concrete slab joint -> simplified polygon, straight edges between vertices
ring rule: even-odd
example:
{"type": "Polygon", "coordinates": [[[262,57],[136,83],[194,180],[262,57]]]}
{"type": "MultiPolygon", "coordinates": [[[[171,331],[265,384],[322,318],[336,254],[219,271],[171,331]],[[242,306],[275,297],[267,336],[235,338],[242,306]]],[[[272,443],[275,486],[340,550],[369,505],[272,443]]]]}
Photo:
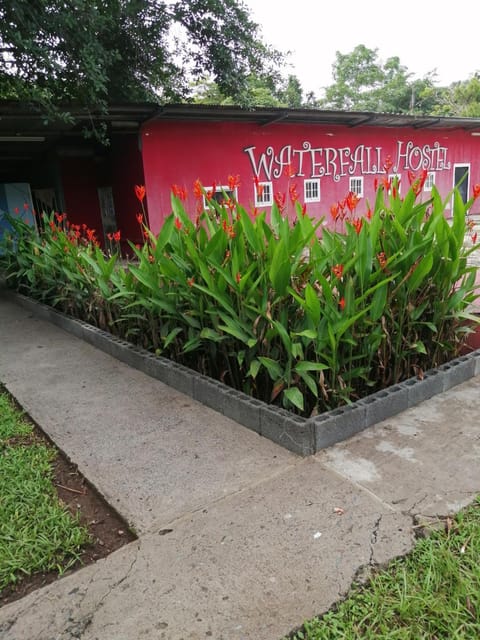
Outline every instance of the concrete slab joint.
{"type": "Polygon", "coordinates": [[[132,367],[152,377],[157,379],[293,452],[302,456],[308,456],[344,440],[359,432],[472,378],[480,373],[480,350],[457,358],[425,373],[421,379],[415,377],[365,397],[350,405],[307,419],[255,399],[222,383],[145,350],[79,320],[67,316],[41,303],[11,291],[4,291],[3,295],[32,312],[38,317],[49,321],[132,367]]]}

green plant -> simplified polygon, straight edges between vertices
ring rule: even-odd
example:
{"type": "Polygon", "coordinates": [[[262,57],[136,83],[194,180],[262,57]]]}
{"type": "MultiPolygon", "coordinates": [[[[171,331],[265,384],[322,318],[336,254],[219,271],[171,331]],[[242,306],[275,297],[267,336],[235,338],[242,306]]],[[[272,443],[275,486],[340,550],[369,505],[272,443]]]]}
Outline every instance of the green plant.
{"type": "Polygon", "coordinates": [[[52,463],[56,454],[54,450],[33,437],[32,427],[14,406],[6,394],[0,392],[0,592],[7,586],[21,580],[22,575],[29,575],[36,572],[54,570],[62,573],[78,560],[81,548],[90,541],[87,530],[79,524],[78,519],[70,514],[58,499],[52,479],[52,463]]]}
{"type": "MultiPolygon", "coordinates": [[[[434,188],[428,201],[418,201],[426,174],[410,175],[411,189],[401,198],[397,184],[383,178],[373,208],[359,215],[359,199],[352,193],[332,207],[333,231],[310,217],[291,191],[293,214],[285,214],[285,197],[278,196],[267,220],[266,213],[249,212],[225,192],[220,202],[196,182],[197,214],[193,221],[183,206],[186,190],[173,186],[172,211],[157,237],[147,228],[145,212],[136,216],[146,238],[143,247],[130,244],[135,260],[122,267],[115,252],[107,258],[91,238],[72,242],[71,227],[61,228],[51,217],[40,238],[23,239],[24,230],[19,230],[19,252],[6,251],[7,276],[21,290],[151,350],[260,399],[308,416],[345,404],[442,363],[457,355],[469,330],[467,322],[475,320],[467,311],[477,296],[475,288],[476,269],[468,264],[469,250],[465,246],[469,210],[479,191],[465,204],[456,188],[444,201],[434,188]],[[453,196],[452,223],[445,218],[445,204],[453,196]]],[[[136,187],[137,195],[143,206],[144,187],[136,187]]],[[[239,177],[229,177],[233,192],[239,177]]]]}

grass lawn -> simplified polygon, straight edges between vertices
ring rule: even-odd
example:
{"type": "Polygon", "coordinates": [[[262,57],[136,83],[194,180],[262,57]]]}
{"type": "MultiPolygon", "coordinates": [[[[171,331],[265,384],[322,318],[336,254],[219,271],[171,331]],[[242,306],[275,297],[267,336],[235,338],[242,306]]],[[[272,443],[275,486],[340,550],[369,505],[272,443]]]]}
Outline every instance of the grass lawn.
{"type": "Polygon", "coordinates": [[[81,548],[90,541],[88,532],[58,499],[54,484],[51,464],[56,455],[55,450],[36,438],[31,425],[14,406],[7,394],[0,392],[0,592],[6,587],[19,581],[24,576],[39,572],[55,570],[62,573],[78,559],[81,548]]]}
{"type": "Polygon", "coordinates": [[[445,530],[432,532],[428,537],[419,541],[408,556],[394,561],[384,570],[378,573],[364,586],[354,587],[347,599],[325,615],[305,623],[304,628],[292,636],[296,640],[367,640],[371,638],[390,640],[478,640],[480,636],[480,497],[475,503],[451,519],[446,520],[445,530]]]}

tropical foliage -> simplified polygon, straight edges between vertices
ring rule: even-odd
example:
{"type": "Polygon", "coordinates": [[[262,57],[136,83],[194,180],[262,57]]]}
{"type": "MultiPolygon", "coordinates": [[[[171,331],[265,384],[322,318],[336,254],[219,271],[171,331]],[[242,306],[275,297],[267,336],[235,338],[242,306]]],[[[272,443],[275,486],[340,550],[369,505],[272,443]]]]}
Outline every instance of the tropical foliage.
{"type": "MultiPolygon", "coordinates": [[[[231,195],[240,182],[238,176],[229,176],[230,193],[220,203],[197,182],[193,188],[199,206],[193,219],[184,208],[185,190],[173,186],[172,211],[157,236],[146,227],[143,213],[136,217],[146,240],[142,246],[130,244],[132,256],[126,263],[119,256],[120,231],[111,235],[109,251],[102,250],[92,230],[69,224],[62,213],[45,217],[39,236],[16,215],[10,219],[14,229],[1,259],[9,284],[17,290],[247,393],[266,402],[278,404],[306,416],[350,402],[451,359],[459,351],[468,330],[468,308],[475,298],[475,268],[468,265],[465,235],[469,233],[468,211],[480,190],[476,185],[472,198],[465,204],[456,188],[444,199],[434,187],[429,198],[422,201],[424,174],[410,176],[411,187],[402,198],[396,182],[384,177],[377,189],[376,201],[361,212],[358,197],[352,193],[331,208],[331,228],[310,217],[292,189],[290,201],[278,195],[270,213],[245,210],[231,195]],[[445,218],[446,203],[453,198],[453,217],[450,222],[445,218]]],[[[137,186],[137,196],[142,203],[146,190],[137,186]]]]}

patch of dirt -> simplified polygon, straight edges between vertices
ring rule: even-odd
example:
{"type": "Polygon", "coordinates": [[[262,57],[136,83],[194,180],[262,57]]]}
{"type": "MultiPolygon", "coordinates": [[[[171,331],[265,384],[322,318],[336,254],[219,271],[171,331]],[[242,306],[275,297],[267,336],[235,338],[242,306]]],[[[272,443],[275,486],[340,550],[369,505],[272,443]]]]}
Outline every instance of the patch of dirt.
{"type": "MultiPolygon", "coordinates": [[[[35,440],[42,440],[58,452],[53,465],[54,482],[60,499],[73,514],[77,514],[82,525],[86,526],[92,539],[92,543],[83,549],[79,560],[61,576],[55,571],[39,573],[24,577],[16,584],[5,588],[0,594],[0,607],[19,599],[31,592],[71,573],[83,567],[93,563],[137,538],[124,520],[104,499],[78,470],[77,466],[66,458],[28,415],[24,413],[24,418],[33,424],[35,440]]],[[[7,393],[4,389],[0,386],[0,391],[7,393]]],[[[13,402],[18,406],[13,397],[13,402]]]]}

